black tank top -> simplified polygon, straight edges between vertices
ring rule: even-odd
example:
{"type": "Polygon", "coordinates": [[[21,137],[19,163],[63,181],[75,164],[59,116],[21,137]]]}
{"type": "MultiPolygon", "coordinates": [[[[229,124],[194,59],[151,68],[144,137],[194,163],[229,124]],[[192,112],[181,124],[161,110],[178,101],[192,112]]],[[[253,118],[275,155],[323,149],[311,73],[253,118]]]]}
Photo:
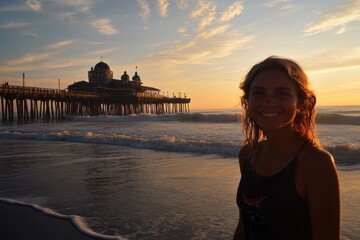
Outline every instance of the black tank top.
{"type": "Polygon", "coordinates": [[[246,240],[272,239],[281,240],[311,240],[312,236],[309,209],[307,201],[298,194],[295,183],[295,173],[297,158],[295,157],[284,169],[275,175],[271,176],[260,176],[255,173],[249,165],[249,160],[245,161],[243,172],[238,189],[237,196],[237,204],[240,209],[244,225],[245,235],[246,240]]]}

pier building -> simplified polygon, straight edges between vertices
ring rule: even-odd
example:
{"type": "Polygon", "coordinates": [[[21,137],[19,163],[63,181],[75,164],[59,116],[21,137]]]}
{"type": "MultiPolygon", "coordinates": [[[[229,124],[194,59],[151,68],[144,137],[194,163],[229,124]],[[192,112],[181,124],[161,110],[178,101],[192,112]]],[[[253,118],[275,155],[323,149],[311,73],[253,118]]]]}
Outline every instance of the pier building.
{"type": "Polygon", "coordinates": [[[154,88],[155,87],[144,86],[139,75],[137,71],[135,71],[134,75],[130,80],[130,77],[125,70],[119,79],[113,78],[113,72],[110,68],[109,65],[102,61],[98,63],[88,71],[88,81],[80,81],[75,83],[68,86],[68,91],[76,91],[104,93],[122,95],[133,95],[139,93],[154,95],[160,95],[160,89],[154,88]]]}
{"type": "Polygon", "coordinates": [[[64,89],[56,89],[32,87],[11,85],[7,83],[0,85],[1,116],[3,122],[12,121],[25,121],[37,119],[58,119],[65,115],[87,116],[108,115],[122,116],[132,114],[165,114],[186,113],[190,112],[189,104],[191,99],[181,95],[169,97],[162,94],[160,89],[144,85],[141,78],[136,71],[132,78],[128,75],[126,71],[117,79],[113,78],[113,72],[107,64],[101,61],[88,71],[88,81],[81,81],[75,82],[64,89]]]}

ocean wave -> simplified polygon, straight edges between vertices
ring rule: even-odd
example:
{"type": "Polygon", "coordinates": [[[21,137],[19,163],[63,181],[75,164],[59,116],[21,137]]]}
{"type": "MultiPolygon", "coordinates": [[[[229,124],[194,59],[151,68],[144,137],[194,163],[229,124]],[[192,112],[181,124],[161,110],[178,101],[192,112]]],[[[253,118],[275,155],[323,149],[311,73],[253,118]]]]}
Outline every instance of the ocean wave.
{"type": "Polygon", "coordinates": [[[346,144],[331,146],[325,146],[325,149],[330,152],[333,156],[335,160],[336,164],[343,165],[351,165],[360,164],[360,146],[353,144],[349,143],[351,144],[346,144]]]}
{"type": "Polygon", "coordinates": [[[46,141],[62,141],[87,143],[106,144],[126,146],[128,147],[144,149],[150,149],[164,151],[179,152],[183,152],[205,154],[218,154],[229,157],[233,157],[236,156],[239,149],[239,144],[232,142],[216,142],[200,139],[189,139],[168,135],[152,136],[150,135],[136,136],[124,134],[105,134],[90,132],[66,131],[62,131],[50,133],[40,133],[6,131],[0,132],[0,138],[15,139],[46,141]]]}
{"type": "Polygon", "coordinates": [[[334,124],[341,125],[339,124],[348,125],[360,125],[360,116],[347,116],[339,114],[317,114],[316,118],[316,122],[320,124],[334,124]]]}
{"type": "MultiPolygon", "coordinates": [[[[95,116],[91,117],[87,116],[70,116],[68,115],[63,117],[63,120],[68,121],[74,121],[97,122],[133,122],[156,121],[169,121],[196,122],[219,123],[233,123],[240,122],[242,118],[240,113],[196,113],[186,114],[180,113],[182,114],[162,115],[139,115],[117,116],[95,116]]],[[[349,116],[338,114],[321,113],[316,115],[316,123],[321,124],[351,125],[360,125],[360,116],[349,116]]]]}
{"type": "MultiPolygon", "coordinates": [[[[235,141],[228,141],[218,140],[220,141],[190,138],[185,138],[169,135],[139,135],[133,136],[133,135],[113,133],[114,134],[106,134],[90,132],[68,131],[61,131],[49,133],[44,133],[16,132],[4,131],[0,133],[0,138],[33,140],[46,141],[61,141],[86,143],[103,144],[118,145],[141,149],[149,149],[161,151],[188,153],[203,154],[207,155],[214,154],[225,157],[236,158],[241,147],[239,142],[235,141]]],[[[356,144],[340,144],[342,145],[328,146],[324,147],[334,156],[335,160],[338,165],[352,165],[360,163],[360,146],[356,144]]]]}
{"type": "Polygon", "coordinates": [[[118,116],[75,116],[69,115],[63,116],[63,120],[75,121],[98,122],[111,122],[115,121],[122,122],[132,122],[155,121],[179,121],[202,122],[224,123],[235,122],[240,122],[240,114],[215,114],[193,113],[189,114],[179,113],[178,114],[160,115],[152,115],[142,114],[138,115],[118,116]]]}

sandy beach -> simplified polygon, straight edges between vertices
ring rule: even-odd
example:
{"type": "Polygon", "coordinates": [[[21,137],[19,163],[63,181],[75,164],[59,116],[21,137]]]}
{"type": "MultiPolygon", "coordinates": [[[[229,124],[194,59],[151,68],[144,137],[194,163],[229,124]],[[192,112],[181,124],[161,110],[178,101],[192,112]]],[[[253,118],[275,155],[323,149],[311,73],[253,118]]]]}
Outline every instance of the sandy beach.
{"type": "Polygon", "coordinates": [[[76,216],[65,216],[48,209],[43,209],[36,205],[28,205],[17,201],[2,199],[0,199],[0,222],[1,228],[0,235],[0,239],[9,240],[21,240],[25,239],[48,240],[50,239],[55,240],[63,240],[67,239],[78,240],[90,240],[123,239],[119,237],[107,236],[96,233],[87,228],[85,222],[83,222],[81,218],[76,216]]]}

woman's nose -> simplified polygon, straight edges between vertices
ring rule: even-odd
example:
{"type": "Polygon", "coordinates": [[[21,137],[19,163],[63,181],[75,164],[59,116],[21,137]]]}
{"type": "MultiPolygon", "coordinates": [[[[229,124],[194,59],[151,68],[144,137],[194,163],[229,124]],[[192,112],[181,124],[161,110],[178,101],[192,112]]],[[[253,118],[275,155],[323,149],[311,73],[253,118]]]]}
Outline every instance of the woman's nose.
{"type": "Polygon", "coordinates": [[[274,95],[269,95],[271,94],[267,95],[266,94],[265,100],[265,104],[275,104],[276,100],[274,95]]]}

